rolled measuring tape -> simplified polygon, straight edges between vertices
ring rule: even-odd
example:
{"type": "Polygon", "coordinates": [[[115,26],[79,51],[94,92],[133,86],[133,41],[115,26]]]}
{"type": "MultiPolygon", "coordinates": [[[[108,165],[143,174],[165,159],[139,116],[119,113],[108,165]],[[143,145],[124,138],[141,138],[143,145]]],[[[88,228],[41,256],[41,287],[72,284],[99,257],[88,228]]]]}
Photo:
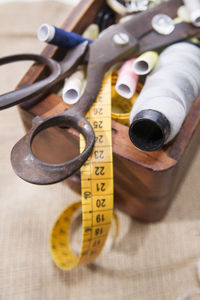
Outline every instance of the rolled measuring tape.
{"type": "Polygon", "coordinates": [[[112,107],[112,114],[111,112],[112,119],[124,125],[129,126],[129,119],[131,110],[142,88],[142,84],[140,83],[137,84],[136,91],[132,98],[131,99],[127,99],[121,96],[116,92],[115,87],[117,80],[118,73],[117,71],[113,71],[111,75],[112,76],[111,87],[111,93],[112,101],[111,99],[112,107]]]}
{"type": "MultiPolygon", "coordinates": [[[[56,265],[63,270],[69,270],[80,265],[85,264],[92,263],[101,252],[106,241],[110,228],[113,217],[113,168],[112,145],[111,112],[111,97],[112,93],[111,82],[112,77],[110,72],[104,79],[103,84],[95,103],[92,106],[86,116],[94,130],[96,139],[95,145],[92,154],[81,169],[81,179],[82,201],[70,205],[66,210],[61,213],[52,230],[50,239],[51,255],[56,265]],[[72,251],[69,242],[69,229],[74,213],[82,207],[82,243],[79,257],[72,251]]],[[[85,141],[83,137],[80,137],[80,152],[85,148],[85,141]]],[[[118,223],[116,217],[114,218],[116,228],[115,233],[118,229],[118,223]]]]}

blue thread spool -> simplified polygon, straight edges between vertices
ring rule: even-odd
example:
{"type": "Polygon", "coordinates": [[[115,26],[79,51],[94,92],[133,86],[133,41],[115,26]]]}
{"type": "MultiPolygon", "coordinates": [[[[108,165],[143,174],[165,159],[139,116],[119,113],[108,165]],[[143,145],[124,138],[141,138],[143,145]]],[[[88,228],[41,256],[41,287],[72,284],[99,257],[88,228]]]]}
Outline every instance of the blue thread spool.
{"type": "Polygon", "coordinates": [[[89,44],[93,42],[93,41],[82,37],[82,36],[76,33],[72,32],[68,32],[64,30],[48,24],[42,24],[39,28],[37,35],[38,39],[41,41],[49,43],[57,46],[63,48],[68,49],[72,48],[81,43],[87,40],[89,44]]]}

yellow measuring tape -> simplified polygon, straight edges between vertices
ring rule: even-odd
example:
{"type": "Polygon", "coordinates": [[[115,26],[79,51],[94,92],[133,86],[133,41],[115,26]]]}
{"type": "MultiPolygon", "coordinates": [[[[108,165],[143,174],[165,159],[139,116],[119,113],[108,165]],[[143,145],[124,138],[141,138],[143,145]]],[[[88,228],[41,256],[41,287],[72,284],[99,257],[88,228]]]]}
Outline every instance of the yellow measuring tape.
{"type": "MultiPolygon", "coordinates": [[[[78,202],[71,205],[64,211],[60,215],[52,230],[50,240],[51,252],[53,259],[57,266],[63,270],[69,270],[79,265],[92,263],[101,252],[109,232],[113,214],[113,169],[112,146],[111,111],[111,76],[109,73],[105,78],[101,89],[95,103],[92,106],[86,116],[93,128],[95,133],[96,141],[92,154],[85,164],[81,167],[82,202],[78,202]],[[81,207],[82,203],[82,245],[79,257],[71,250],[69,242],[69,229],[73,214],[81,207]]],[[[85,146],[84,137],[80,137],[80,151],[84,150],[85,146]]]]}

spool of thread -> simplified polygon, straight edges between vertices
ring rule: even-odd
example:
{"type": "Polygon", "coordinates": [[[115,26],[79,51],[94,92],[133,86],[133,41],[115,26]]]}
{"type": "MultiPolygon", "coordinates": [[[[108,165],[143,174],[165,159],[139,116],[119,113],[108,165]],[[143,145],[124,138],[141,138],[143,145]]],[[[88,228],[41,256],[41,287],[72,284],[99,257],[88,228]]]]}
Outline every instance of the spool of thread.
{"type": "MultiPolygon", "coordinates": [[[[164,55],[168,55],[168,57],[171,56],[171,58],[176,57],[174,58],[179,59],[179,54],[180,54],[182,58],[182,54],[183,55],[190,52],[191,55],[195,56],[197,60],[200,58],[200,56],[199,47],[195,46],[194,48],[192,43],[186,42],[181,42],[173,44],[169,47],[168,47],[163,51],[162,52],[162,57],[164,57],[164,55]],[[172,55],[175,54],[176,52],[176,55],[172,55]]],[[[156,67],[156,69],[159,64],[161,60],[161,58],[160,56],[156,67]]]]}
{"type": "Polygon", "coordinates": [[[131,140],[135,146],[142,150],[149,151],[157,150],[170,141],[177,135],[194,101],[197,97],[200,91],[200,49],[196,46],[190,43],[182,42],[170,46],[163,51],[154,70],[147,78],[144,86],[131,111],[129,134],[131,140]]]}
{"type": "Polygon", "coordinates": [[[121,96],[127,99],[133,98],[132,97],[134,93],[135,93],[138,80],[138,76],[133,70],[132,66],[135,59],[134,58],[126,61],[121,67],[118,72],[118,78],[115,87],[116,92],[121,96]]]}
{"type": "Polygon", "coordinates": [[[184,5],[182,6],[180,6],[177,11],[177,15],[179,19],[180,18],[183,22],[191,23],[191,21],[190,14],[186,6],[184,5]]]}
{"type": "Polygon", "coordinates": [[[191,20],[194,26],[199,27],[200,27],[200,1],[198,0],[184,0],[184,2],[189,12],[191,20]]]}
{"type": "Polygon", "coordinates": [[[117,21],[117,23],[124,23],[128,21],[132,18],[133,18],[133,15],[127,15],[120,17],[117,21]]]}
{"type": "Polygon", "coordinates": [[[90,24],[85,30],[82,35],[82,37],[93,41],[97,39],[99,34],[99,27],[98,25],[93,23],[94,24],[90,24]]]}
{"type": "Polygon", "coordinates": [[[112,10],[118,14],[126,14],[127,12],[127,8],[122,4],[118,1],[116,0],[106,0],[106,3],[109,5],[112,10]]]}
{"type": "Polygon", "coordinates": [[[76,33],[72,32],[68,32],[64,30],[48,24],[42,24],[39,28],[37,34],[37,36],[40,41],[49,43],[57,46],[62,48],[69,49],[85,41],[88,41],[88,43],[92,43],[92,41],[83,37],[80,35],[76,33]]]}
{"type": "Polygon", "coordinates": [[[75,104],[79,99],[81,95],[81,93],[83,89],[85,75],[84,68],[83,66],[79,66],[75,72],[69,77],[65,79],[64,87],[63,88],[62,97],[64,102],[70,104],[75,104]]]}
{"type": "Polygon", "coordinates": [[[140,55],[133,63],[133,70],[136,74],[141,75],[145,75],[151,72],[155,66],[157,62],[158,58],[158,54],[154,51],[147,51],[140,55]]]}
{"type": "Polygon", "coordinates": [[[121,96],[117,93],[115,88],[118,76],[118,72],[116,71],[112,71],[112,84],[111,89],[112,93],[111,94],[112,102],[111,100],[112,106],[112,119],[124,125],[128,126],[130,125],[129,122],[130,114],[132,107],[134,104],[138,96],[138,95],[141,91],[142,87],[141,83],[138,82],[137,85],[136,90],[133,96],[129,99],[127,99],[121,96]]]}

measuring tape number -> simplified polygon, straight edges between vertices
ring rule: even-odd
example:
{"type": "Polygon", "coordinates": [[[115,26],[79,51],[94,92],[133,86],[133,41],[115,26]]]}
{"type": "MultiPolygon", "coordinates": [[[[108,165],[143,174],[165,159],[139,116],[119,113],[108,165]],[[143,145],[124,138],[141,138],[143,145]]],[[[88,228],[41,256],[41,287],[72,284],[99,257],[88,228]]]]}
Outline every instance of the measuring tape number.
{"type": "MultiPolygon", "coordinates": [[[[81,179],[82,203],[78,202],[71,205],[64,211],[60,215],[52,230],[50,240],[51,252],[53,259],[57,266],[63,270],[69,270],[77,266],[84,264],[92,263],[101,252],[107,238],[112,220],[113,214],[113,168],[112,145],[111,112],[111,74],[108,74],[105,78],[101,89],[95,102],[90,109],[86,116],[93,128],[95,133],[96,142],[93,151],[91,155],[81,169],[81,179]],[[69,229],[73,214],[82,206],[82,244],[79,257],[71,250],[69,242],[69,229]]],[[[81,135],[80,140],[80,151],[83,151],[85,147],[85,140],[81,135]]]]}

